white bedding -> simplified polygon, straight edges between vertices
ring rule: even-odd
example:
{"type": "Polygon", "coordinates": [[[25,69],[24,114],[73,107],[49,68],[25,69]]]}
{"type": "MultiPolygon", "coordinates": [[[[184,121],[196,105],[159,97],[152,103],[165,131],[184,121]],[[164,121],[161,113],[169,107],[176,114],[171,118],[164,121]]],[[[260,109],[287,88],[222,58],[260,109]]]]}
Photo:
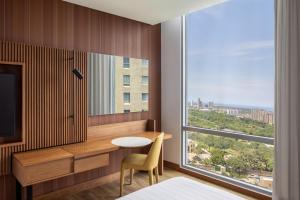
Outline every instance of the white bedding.
{"type": "Polygon", "coordinates": [[[210,186],[203,184],[187,178],[181,177],[175,177],[162,182],[158,184],[155,184],[149,187],[144,188],[120,198],[117,200],[245,200],[242,198],[226,191],[210,186]]]}

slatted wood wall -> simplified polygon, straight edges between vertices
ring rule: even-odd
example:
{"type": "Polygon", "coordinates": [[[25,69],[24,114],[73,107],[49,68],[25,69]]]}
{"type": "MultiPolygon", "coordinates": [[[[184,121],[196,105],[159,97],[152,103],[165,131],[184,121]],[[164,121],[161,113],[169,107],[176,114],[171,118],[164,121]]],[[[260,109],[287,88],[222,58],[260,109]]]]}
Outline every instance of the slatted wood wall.
{"type": "Polygon", "coordinates": [[[83,52],[66,50],[61,49],[7,42],[0,42],[0,61],[24,63],[25,77],[25,128],[25,144],[6,146],[0,146],[0,175],[10,174],[11,168],[11,153],[16,152],[42,148],[72,143],[79,142],[86,140],[87,134],[87,79],[78,80],[72,73],[73,63],[83,74],[87,75],[87,54],[83,52]],[[74,105],[73,102],[73,94],[74,96],[74,105]]]}
{"type": "MultiPolygon", "coordinates": [[[[121,114],[89,117],[88,122],[89,126],[111,123],[145,119],[155,119],[157,122],[157,128],[160,129],[161,93],[160,72],[161,68],[160,51],[160,24],[153,26],[83,7],[60,0],[0,0],[0,41],[10,41],[55,48],[107,54],[150,59],[149,75],[150,83],[149,90],[149,112],[121,114]]],[[[118,152],[114,152],[111,156],[111,160],[115,167],[110,166],[62,178],[61,179],[35,185],[33,189],[34,196],[53,191],[92,179],[110,174],[119,170],[119,164],[126,153],[118,152]]],[[[15,178],[11,175],[0,176],[0,200],[15,200],[15,178]]],[[[64,94],[65,102],[71,101],[69,96],[72,91],[67,94],[64,94]]],[[[0,157],[10,154],[1,150],[0,157]]],[[[65,76],[64,83],[72,84],[65,76]]],[[[69,134],[65,125],[64,134],[69,134]]],[[[66,138],[72,138],[73,133],[66,138]]],[[[66,118],[62,120],[70,120],[66,118]]]]}

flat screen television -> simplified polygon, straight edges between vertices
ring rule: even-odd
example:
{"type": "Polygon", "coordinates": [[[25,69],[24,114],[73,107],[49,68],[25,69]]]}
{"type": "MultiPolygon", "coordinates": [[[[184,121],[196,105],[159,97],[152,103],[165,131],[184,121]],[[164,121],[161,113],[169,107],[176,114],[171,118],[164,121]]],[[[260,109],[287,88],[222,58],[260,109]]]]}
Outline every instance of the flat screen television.
{"type": "Polygon", "coordinates": [[[21,70],[22,70],[21,66],[16,65],[4,64],[0,64],[0,124],[0,144],[19,141],[22,137],[22,81],[21,70]]]}
{"type": "Polygon", "coordinates": [[[16,77],[12,74],[0,74],[0,93],[4,95],[0,98],[0,137],[16,136],[16,127],[17,117],[16,110],[17,112],[16,97],[16,77]]]}

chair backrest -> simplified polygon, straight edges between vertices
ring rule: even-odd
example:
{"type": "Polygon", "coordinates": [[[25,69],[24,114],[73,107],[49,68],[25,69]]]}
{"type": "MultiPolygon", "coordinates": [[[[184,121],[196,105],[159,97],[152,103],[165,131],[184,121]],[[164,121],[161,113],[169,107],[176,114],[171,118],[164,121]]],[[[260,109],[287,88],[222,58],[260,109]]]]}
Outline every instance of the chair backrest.
{"type": "Polygon", "coordinates": [[[152,145],[150,149],[146,160],[144,164],[145,167],[149,169],[151,169],[157,166],[159,161],[159,158],[161,150],[163,140],[164,136],[164,133],[161,133],[155,140],[152,145]]]}

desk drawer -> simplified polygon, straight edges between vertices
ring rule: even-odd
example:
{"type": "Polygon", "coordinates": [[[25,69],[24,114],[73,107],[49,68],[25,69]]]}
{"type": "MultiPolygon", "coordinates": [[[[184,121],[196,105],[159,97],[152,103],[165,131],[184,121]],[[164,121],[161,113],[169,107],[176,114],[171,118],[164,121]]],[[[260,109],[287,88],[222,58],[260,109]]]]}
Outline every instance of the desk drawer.
{"type": "Polygon", "coordinates": [[[63,159],[47,162],[29,166],[22,166],[18,161],[14,159],[13,168],[14,175],[17,176],[22,185],[25,186],[30,185],[48,180],[49,180],[67,175],[73,172],[73,158],[67,158],[63,159]]]}
{"type": "Polygon", "coordinates": [[[78,159],[74,161],[74,171],[75,173],[79,172],[86,171],[97,168],[109,165],[109,154],[100,154],[96,155],[83,158],[78,159]]]}

